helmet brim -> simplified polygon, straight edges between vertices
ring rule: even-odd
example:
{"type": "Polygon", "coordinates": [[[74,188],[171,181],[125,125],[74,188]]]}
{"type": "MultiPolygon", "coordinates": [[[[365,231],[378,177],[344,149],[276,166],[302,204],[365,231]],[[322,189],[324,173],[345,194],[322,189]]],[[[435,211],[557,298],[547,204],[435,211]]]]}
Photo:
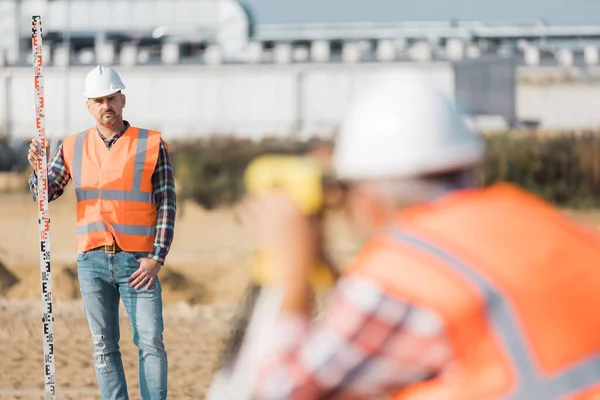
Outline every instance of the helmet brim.
{"type": "Polygon", "coordinates": [[[84,97],[88,99],[92,99],[104,97],[121,91],[126,88],[125,87],[124,85],[123,87],[116,89],[108,89],[103,91],[93,92],[85,92],[83,93],[84,97]]]}

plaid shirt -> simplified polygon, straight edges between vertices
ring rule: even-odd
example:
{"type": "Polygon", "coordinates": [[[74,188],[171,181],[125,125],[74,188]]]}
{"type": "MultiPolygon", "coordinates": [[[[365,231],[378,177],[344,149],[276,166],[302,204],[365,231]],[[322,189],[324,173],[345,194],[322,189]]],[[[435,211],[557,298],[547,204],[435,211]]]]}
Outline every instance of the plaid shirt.
{"type": "MultiPolygon", "coordinates": [[[[156,233],[153,250],[149,257],[164,264],[172,242],[176,213],[176,196],[172,169],[169,155],[165,143],[161,140],[156,168],[151,178],[154,198],[157,211],[156,233]]],[[[48,165],[49,201],[53,201],[62,195],[65,187],[71,178],[64,162],[62,143],[48,165]]],[[[126,120],[125,122],[125,130],[108,140],[98,130],[98,133],[108,148],[112,147],[130,125],[126,120]]],[[[34,171],[29,180],[30,190],[35,200],[37,200],[37,177],[34,171]]]]}
{"type": "Polygon", "coordinates": [[[383,398],[395,394],[408,385],[433,377],[442,372],[449,362],[451,355],[450,345],[440,319],[427,311],[415,308],[386,294],[372,282],[359,277],[342,277],[338,283],[327,304],[322,320],[311,326],[307,317],[300,315],[284,315],[273,333],[276,340],[260,371],[260,376],[253,399],[258,400],[301,400],[323,398],[362,398],[366,399],[383,398]]]}

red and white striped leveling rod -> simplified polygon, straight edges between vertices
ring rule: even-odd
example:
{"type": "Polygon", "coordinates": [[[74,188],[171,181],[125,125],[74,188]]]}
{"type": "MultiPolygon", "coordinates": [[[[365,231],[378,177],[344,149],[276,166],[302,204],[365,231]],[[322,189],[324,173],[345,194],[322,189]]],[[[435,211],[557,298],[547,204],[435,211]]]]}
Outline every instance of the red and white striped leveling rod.
{"type": "Polygon", "coordinates": [[[52,302],[52,286],[50,252],[50,240],[48,200],[48,172],[45,131],[43,65],[42,28],[40,16],[32,16],[32,40],[34,83],[36,114],[36,127],[41,156],[37,161],[37,175],[38,179],[37,192],[40,234],[40,258],[41,280],[44,365],[45,400],[56,400],[55,364],[54,347],[54,320],[52,302]]]}

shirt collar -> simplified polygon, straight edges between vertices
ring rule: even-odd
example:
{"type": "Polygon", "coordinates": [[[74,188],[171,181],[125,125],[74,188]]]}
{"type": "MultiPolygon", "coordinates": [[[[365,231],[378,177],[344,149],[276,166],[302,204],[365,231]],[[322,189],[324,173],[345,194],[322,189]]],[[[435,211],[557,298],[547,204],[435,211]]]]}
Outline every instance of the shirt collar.
{"type": "Polygon", "coordinates": [[[122,121],[124,122],[124,126],[122,131],[114,136],[110,139],[106,138],[99,130],[96,125],[96,129],[98,134],[103,141],[107,144],[109,144],[114,143],[117,139],[121,137],[130,126],[129,122],[127,121],[122,121]]]}

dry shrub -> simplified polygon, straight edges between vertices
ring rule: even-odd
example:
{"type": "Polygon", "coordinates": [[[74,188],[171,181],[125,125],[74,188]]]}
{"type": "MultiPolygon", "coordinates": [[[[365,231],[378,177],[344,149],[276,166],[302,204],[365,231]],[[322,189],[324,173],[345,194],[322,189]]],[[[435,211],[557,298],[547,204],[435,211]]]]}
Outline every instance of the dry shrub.
{"type": "Polygon", "coordinates": [[[18,278],[0,261],[0,296],[4,295],[10,288],[19,282],[18,278]]]}
{"type": "MultiPolygon", "coordinates": [[[[478,170],[484,186],[504,181],[511,182],[531,191],[560,206],[577,208],[596,207],[600,205],[600,135],[596,132],[545,132],[534,130],[485,135],[488,145],[488,157],[478,170]]],[[[221,138],[174,143],[171,147],[175,175],[178,182],[179,200],[192,199],[207,209],[230,205],[240,198],[244,191],[242,178],[244,170],[250,160],[260,154],[269,153],[305,154],[314,144],[293,139],[265,140],[259,142],[221,138]]]]}

